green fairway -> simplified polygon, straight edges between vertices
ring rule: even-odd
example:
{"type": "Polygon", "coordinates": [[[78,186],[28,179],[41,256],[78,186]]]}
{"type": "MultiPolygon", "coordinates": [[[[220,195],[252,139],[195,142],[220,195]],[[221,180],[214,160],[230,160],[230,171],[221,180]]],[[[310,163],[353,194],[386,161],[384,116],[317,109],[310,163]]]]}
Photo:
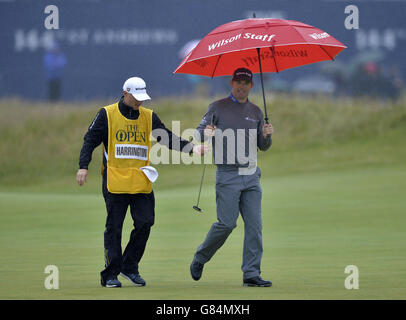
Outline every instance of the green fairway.
{"type": "MultiPolygon", "coordinates": [[[[406,219],[405,212],[406,166],[398,165],[321,171],[314,173],[300,173],[282,176],[263,175],[263,235],[264,253],[262,263],[262,276],[273,281],[273,288],[246,288],[242,286],[242,273],[240,269],[242,256],[243,226],[241,218],[226,243],[205,267],[202,279],[197,283],[189,276],[189,266],[195,249],[203,240],[210,226],[215,220],[214,185],[204,184],[201,201],[204,214],[197,214],[192,208],[197,196],[197,188],[156,189],[156,221],[139,270],[148,283],[144,288],[133,287],[127,280],[121,278],[124,287],[117,289],[106,289],[99,285],[99,273],[103,267],[103,235],[105,219],[104,202],[100,194],[77,194],[72,188],[63,193],[23,192],[1,192],[0,239],[1,260],[0,271],[0,299],[404,299],[406,284],[406,219]],[[45,275],[44,270],[47,265],[56,265],[59,270],[59,290],[47,290],[44,286],[45,275]],[[346,290],[343,284],[348,275],[343,272],[347,265],[356,265],[359,270],[359,290],[346,290]]],[[[127,242],[131,228],[131,220],[129,214],[124,225],[123,246],[127,242]]],[[[208,179],[212,178],[215,169],[209,166],[208,179]]]]}

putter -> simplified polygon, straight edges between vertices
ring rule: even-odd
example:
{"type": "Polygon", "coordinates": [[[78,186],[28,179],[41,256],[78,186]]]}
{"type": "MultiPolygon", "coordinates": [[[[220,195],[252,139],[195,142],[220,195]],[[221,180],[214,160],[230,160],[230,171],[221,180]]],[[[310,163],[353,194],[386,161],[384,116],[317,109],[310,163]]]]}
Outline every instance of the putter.
{"type": "Polygon", "coordinates": [[[204,165],[203,172],[202,174],[200,186],[198,196],[197,203],[194,207],[193,205],[193,209],[199,212],[203,212],[203,211],[199,206],[200,197],[203,181],[205,173],[206,165],[205,163],[204,165]]]}
{"type": "MultiPolygon", "coordinates": [[[[193,209],[201,213],[203,211],[199,206],[201,190],[202,190],[202,186],[204,178],[206,168],[206,164],[204,164],[203,171],[201,179],[199,191],[198,196],[197,203],[194,207],[193,205],[193,209]]],[[[213,126],[214,120],[214,115],[213,113],[211,120],[211,126],[213,126]]]]}

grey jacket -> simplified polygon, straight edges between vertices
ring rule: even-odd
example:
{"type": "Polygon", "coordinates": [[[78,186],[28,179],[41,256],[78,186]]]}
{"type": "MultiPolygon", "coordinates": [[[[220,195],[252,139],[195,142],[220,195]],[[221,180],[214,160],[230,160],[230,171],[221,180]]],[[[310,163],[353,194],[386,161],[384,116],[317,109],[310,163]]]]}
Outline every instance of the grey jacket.
{"type": "Polygon", "coordinates": [[[213,146],[214,164],[221,166],[225,165],[227,166],[246,167],[256,165],[257,157],[257,148],[263,151],[269,149],[272,143],[271,136],[264,138],[262,132],[262,128],[264,124],[264,119],[263,114],[260,108],[248,100],[246,103],[240,103],[230,95],[229,97],[216,101],[211,104],[199,125],[196,129],[195,138],[201,142],[205,141],[209,138],[204,135],[204,130],[207,125],[211,124],[216,126],[216,131],[212,142],[213,146]]]}

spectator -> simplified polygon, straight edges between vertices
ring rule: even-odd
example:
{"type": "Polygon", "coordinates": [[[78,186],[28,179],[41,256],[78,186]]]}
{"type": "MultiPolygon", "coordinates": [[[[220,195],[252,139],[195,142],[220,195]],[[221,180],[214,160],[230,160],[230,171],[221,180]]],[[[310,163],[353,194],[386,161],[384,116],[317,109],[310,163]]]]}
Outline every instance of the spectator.
{"type": "Polygon", "coordinates": [[[66,56],[60,51],[58,44],[54,43],[45,54],[43,58],[43,63],[46,74],[47,81],[48,85],[48,100],[51,102],[55,102],[61,99],[62,80],[63,72],[65,66],[67,62],[66,56]]]}

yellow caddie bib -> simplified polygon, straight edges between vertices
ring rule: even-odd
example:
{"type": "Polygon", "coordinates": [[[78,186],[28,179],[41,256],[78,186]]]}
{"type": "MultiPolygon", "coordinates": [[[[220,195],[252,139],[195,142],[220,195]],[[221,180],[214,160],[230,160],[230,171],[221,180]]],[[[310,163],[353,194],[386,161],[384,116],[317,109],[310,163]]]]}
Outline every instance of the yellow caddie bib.
{"type": "MultiPolygon", "coordinates": [[[[137,120],[130,120],[123,116],[119,110],[118,103],[104,107],[107,113],[108,125],[107,171],[107,188],[110,193],[127,193],[131,194],[152,192],[152,183],[140,169],[141,167],[149,165],[150,158],[149,157],[151,145],[150,139],[152,128],[152,110],[141,107],[139,107],[139,116],[137,120]]],[[[106,154],[106,148],[102,151],[106,154]]]]}

